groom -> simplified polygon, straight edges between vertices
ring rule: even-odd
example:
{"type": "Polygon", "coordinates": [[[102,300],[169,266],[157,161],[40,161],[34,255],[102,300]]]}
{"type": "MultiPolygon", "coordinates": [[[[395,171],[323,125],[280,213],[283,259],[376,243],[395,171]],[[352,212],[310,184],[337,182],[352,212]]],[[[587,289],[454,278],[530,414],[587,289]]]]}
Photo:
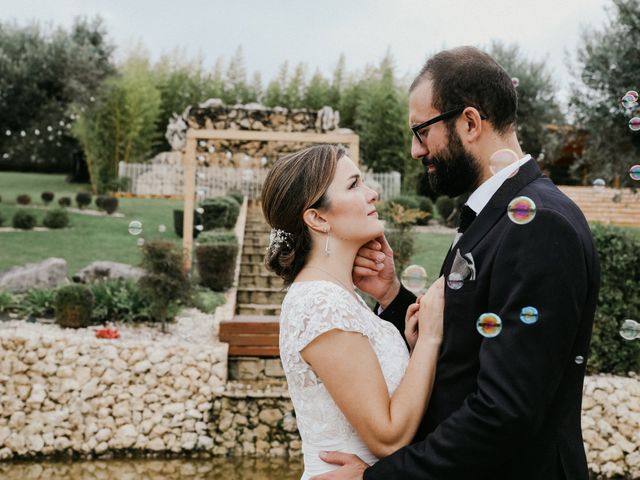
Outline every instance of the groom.
{"type": "MultiPolygon", "coordinates": [[[[440,271],[448,281],[445,296],[444,334],[432,396],[413,444],[399,450],[370,467],[353,454],[325,452],[320,458],[342,467],[314,479],[417,480],[489,479],[494,480],[587,480],[588,472],[581,432],[581,404],[583,381],[600,279],[597,255],[587,221],[575,204],[542,175],[535,161],[522,153],[516,134],[517,96],[509,75],[488,55],[470,46],[440,52],[428,60],[410,88],[410,122],[413,133],[412,156],[423,161],[434,191],[451,196],[471,194],[461,213],[461,227],[440,271]],[[495,152],[511,150],[514,162],[497,172],[490,167],[495,152]]],[[[403,332],[405,310],[416,298],[400,285],[395,274],[391,250],[383,237],[361,249],[354,268],[354,283],[379,301],[378,314],[403,332]]]]}

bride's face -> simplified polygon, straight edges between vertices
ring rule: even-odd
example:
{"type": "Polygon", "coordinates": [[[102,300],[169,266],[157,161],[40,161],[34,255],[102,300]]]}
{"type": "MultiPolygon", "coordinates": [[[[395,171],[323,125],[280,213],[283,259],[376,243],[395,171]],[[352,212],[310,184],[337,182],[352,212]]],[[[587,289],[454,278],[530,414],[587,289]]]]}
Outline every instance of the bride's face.
{"type": "Polygon", "coordinates": [[[329,208],[323,213],[330,225],[330,231],[332,236],[362,245],[370,240],[380,236],[384,231],[382,222],[378,219],[375,204],[378,198],[377,192],[365,185],[359,170],[352,160],[344,155],[337,164],[334,178],[327,191],[329,202],[329,208]]]}

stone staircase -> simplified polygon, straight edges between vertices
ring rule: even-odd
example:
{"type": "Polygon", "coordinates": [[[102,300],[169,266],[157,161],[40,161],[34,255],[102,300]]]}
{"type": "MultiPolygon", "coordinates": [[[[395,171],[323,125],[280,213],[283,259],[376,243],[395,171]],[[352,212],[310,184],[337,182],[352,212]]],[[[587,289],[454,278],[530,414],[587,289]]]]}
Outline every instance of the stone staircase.
{"type": "Polygon", "coordinates": [[[575,202],[583,212],[589,223],[596,223],[609,224],[628,227],[640,227],[640,192],[634,193],[629,189],[621,189],[568,186],[558,187],[575,202]]]}
{"type": "Polygon", "coordinates": [[[264,255],[269,242],[270,228],[263,217],[259,202],[250,200],[248,207],[240,265],[240,272],[236,300],[236,310],[234,320],[221,325],[220,340],[229,343],[229,356],[247,356],[270,357],[279,355],[278,343],[280,307],[285,294],[283,281],[264,267],[264,255]]]}

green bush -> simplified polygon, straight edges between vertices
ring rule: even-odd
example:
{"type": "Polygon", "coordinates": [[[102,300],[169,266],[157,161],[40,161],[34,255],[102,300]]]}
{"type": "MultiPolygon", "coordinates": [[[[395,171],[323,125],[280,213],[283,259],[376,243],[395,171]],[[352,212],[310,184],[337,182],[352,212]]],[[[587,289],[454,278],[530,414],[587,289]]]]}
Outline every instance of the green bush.
{"type": "Polygon", "coordinates": [[[141,291],[151,299],[150,311],[153,319],[161,321],[163,331],[165,331],[165,323],[177,302],[184,301],[189,298],[191,285],[189,279],[183,269],[183,258],[182,253],[178,246],[173,243],[159,240],[153,240],[144,244],[142,248],[143,258],[142,266],[147,272],[139,281],[141,291]]]}
{"type": "Polygon", "coordinates": [[[91,323],[91,319],[94,302],[94,297],[90,288],[85,285],[79,284],[74,284],[61,287],[57,290],[55,297],[55,309],[56,323],[62,327],[67,328],[80,328],[89,326],[91,323]]]}
{"type": "Polygon", "coordinates": [[[18,204],[23,205],[27,205],[31,203],[31,197],[27,194],[21,194],[17,196],[16,200],[18,204]]]}
{"type": "Polygon", "coordinates": [[[92,290],[94,297],[94,306],[92,318],[96,322],[101,323],[117,321],[130,322],[149,320],[151,318],[150,313],[150,307],[151,303],[148,296],[143,295],[137,282],[133,280],[127,280],[120,279],[116,280],[105,280],[91,283],[88,287],[92,290]]]}
{"type": "Polygon", "coordinates": [[[640,239],[621,228],[606,226],[593,226],[592,231],[599,255],[601,270],[601,283],[591,345],[591,352],[588,363],[588,371],[593,372],[619,374],[640,370],[640,340],[626,341],[619,334],[621,323],[626,319],[640,320],[640,295],[638,295],[638,280],[640,276],[640,239]]]}
{"type": "Polygon", "coordinates": [[[59,206],[64,207],[62,208],[69,207],[71,204],[71,199],[68,197],[61,197],[58,201],[59,206]]]}
{"type": "Polygon", "coordinates": [[[204,235],[203,233],[204,240],[200,239],[195,251],[199,275],[201,284],[215,291],[222,291],[228,288],[233,284],[237,254],[239,249],[238,242],[235,235],[230,235],[229,232],[211,231],[204,235]]]}
{"type": "Polygon", "coordinates": [[[6,219],[2,213],[1,211],[0,213],[0,227],[1,227],[6,219]]]}
{"type": "Polygon", "coordinates": [[[0,291],[0,313],[8,311],[14,309],[16,305],[14,296],[10,293],[6,291],[0,291]]]}
{"type": "Polygon", "coordinates": [[[439,196],[436,201],[436,208],[441,218],[442,223],[446,223],[449,218],[450,218],[456,207],[455,206],[454,200],[447,196],[439,196]]]}
{"type": "Polygon", "coordinates": [[[102,205],[102,209],[103,209],[110,215],[116,211],[118,207],[119,203],[118,198],[110,196],[107,196],[103,198],[102,205]]]}
{"type": "Polygon", "coordinates": [[[41,288],[30,290],[16,300],[16,310],[20,313],[26,316],[53,316],[56,291],[55,289],[41,288]]]}
{"type": "Polygon", "coordinates": [[[389,200],[388,202],[397,204],[402,206],[406,209],[420,209],[420,197],[413,195],[400,195],[389,200]]]}
{"type": "Polygon", "coordinates": [[[242,192],[238,191],[230,191],[228,192],[227,192],[226,196],[234,198],[241,207],[242,203],[243,205],[244,195],[242,192]]]}
{"type": "Polygon", "coordinates": [[[13,227],[19,229],[28,230],[33,229],[37,222],[35,217],[32,213],[23,210],[19,210],[15,212],[13,217],[12,222],[13,227]]]}
{"type": "Polygon", "coordinates": [[[106,196],[102,195],[98,195],[100,196],[97,196],[94,203],[95,203],[96,207],[98,207],[99,210],[104,210],[103,201],[106,196]]]}
{"type": "Polygon", "coordinates": [[[60,208],[56,208],[56,209],[48,211],[45,215],[43,221],[43,225],[48,228],[55,229],[60,229],[68,227],[69,222],[69,218],[68,214],[65,210],[60,208]]]}
{"type": "Polygon", "coordinates": [[[78,206],[78,208],[82,209],[86,207],[90,204],[92,200],[92,196],[90,192],[80,192],[78,193],[77,193],[75,198],[78,206]]]}
{"type": "Polygon", "coordinates": [[[218,306],[224,304],[225,300],[224,294],[218,292],[214,292],[208,289],[209,288],[195,287],[191,297],[191,305],[203,312],[209,314],[213,314],[218,306]]]}
{"type": "Polygon", "coordinates": [[[423,196],[417,196],[420,211],[429,214],[423,218],[419,218],[415,221],[417,225],[427,225],[429,220],[433,217],[434,210],[434,206],[433,202],[429,197],[423,196]]]}
{"type": "Polygon", "coordinates": [[[227,228],[229,229],[234,227],[238,217],[240,209],[240,204],[232,197],[224,196],[222,197],[216,197],[203,201],[201,206],[204,210],[203,217],[203,222],[204,230],[210,230],[218,228],[227,228]]]}
{"type": "MultiPolygon", "coordinates": [[[[183,210],[173,210],[174,230],[176,234],[181,238],[183,237],[183,225],[184,217],[183,210]]],[[[195,211],[194,212],[194,219],[193,238],[196,238],[202,231],[195,228],[199,225],[203,226],[203,216],[195,211]]]]}
{"type": "Polygon", "coordinates": [[[48,192],[44,192],[41,194],[41,198],[44,204],[47,205],[52,201],[53,201],[54,197],[55,196],[53,192],[50,192],[46,191],[48,192]]]}

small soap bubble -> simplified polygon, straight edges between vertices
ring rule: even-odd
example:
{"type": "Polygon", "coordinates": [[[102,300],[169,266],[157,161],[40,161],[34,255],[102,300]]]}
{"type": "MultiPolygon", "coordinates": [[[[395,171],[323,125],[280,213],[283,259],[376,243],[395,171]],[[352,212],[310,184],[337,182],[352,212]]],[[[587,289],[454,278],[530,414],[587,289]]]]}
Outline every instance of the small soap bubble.
{"type": "Polygon", "coordinates": [[[627,95],[623,96],[621,100],[621,102],[622,106],[626,109],[632,109],[637,103],[637,98],[627,94],[627,95]]]}
{"type": "Polygon", "coordinates": [[[144,237],[143,239],[142,237],[137,239],[137,245],[140,247],[142,247],[145,243],[144,237]]]}
{"type": "Polygon", "coordinates": [[[629,120],[629,126],[630,130],[634,131],[640,131],[640,117],[634,117],[629,120]]]}
{"type": "Polygon", "coordinates": [[[454,290],[458,290],[463,287],[464,281],[464,280],[461,274],[456,272],[451,272],[447,279],[447,284],[450,289],[454,290]]]}
{"type": "Polygon", "coordinates": [[[519,79],[518,77],[514,77],[510,80],[512,81],[512,84],[516,89],[519,85],[519,79]]]}
{"type": "Polygon", "coordinates": [[[536,212],[536,206],[533,200],[525,196],[515,197],[509,204],[507,212],[510,220],[519,225],[523,225],[529,223],[535,218],[536,212]]]}
{"type": "Polygon", "coordinates": [[[486,313],[479,316],[476,325],[477,330],[483,337],[488,338],[492,338],[496,336],[501,333],[502,327],[502,322],[499,316],[493,313],[486,313]]]}
{"type": "Polygon", "coordinates": [[[532,324],[537,322],[539,316],[538,311],[535,307],[528,306],[523,308],[520,313],[520,319],[523,323],[528,324],[532,324]]]}
{"type": "Polygon", "coordinates": [[[637,91],[633,90],[629,90],[631,91],[626,92],[625,96],[629,96],[633,97],[635,101],[638,101],[639,96],[637,91]]]}
{"type": "Polygon", "coordinates": [[[164,224],[160,224],[158,227],[158,230],[160,233],[164,233],[166,230],[166,226],[164,224]]]}
{"type": "Polygon", "coordinates": [[[604,179],[600,178],[596,178],[592,183],[593,187],[600,189],[605,187],[606,183],[604,179]]]}
{"type": "Polygon", "coordinates": [[[128,227],[128,230],[131,235],[138,235],[143,232],[142,231],[142,224],[140,221],[134,220],[135,221],[131,221],[128,227]]]}
{"type": "Polygon", "coordinates": [[[576,364],[580,365],[584,363],[584,357],[579,355],[580,356],[576,356],[574,360],[576,364]]]}
{"type": "Polygon", "coordinates": [[[640,165],[634,165],[629,169],[630,177],[634,180],[640,180],[640,165]]]}
{"type": "Polygon", "coordinates": [[[633,340],[640,337],[640,323],[630,319],[626,319],[623,323],[619,332],[622,338],[626,340],[633,340]]]}
{"type": "MultiPolygon", "coordinates": [[[[495,152],[490,158],[490,169],[493,174],[495,174],[501,170],[515,162],[519,159],[517,154],[513,151],[509,149],[502,149],[495,152]]],[[[510,175],[512,176],[516,174],[517,170],[510,175]]]]}
{"type": "Polygon", "coordinates": [[[409,265],[403,272],[401,276],[402,283],[407,289],[417,295],[419,293],[425,289],[428,275],[426,271],[421,265],[409,265]]]}

